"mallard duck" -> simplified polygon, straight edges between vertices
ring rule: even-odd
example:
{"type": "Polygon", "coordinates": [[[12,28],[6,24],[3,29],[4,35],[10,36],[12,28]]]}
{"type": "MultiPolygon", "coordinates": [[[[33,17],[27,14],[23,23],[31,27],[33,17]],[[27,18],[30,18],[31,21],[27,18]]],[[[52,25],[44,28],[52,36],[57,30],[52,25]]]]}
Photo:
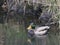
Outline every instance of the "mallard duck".
{"type": "MultiPolygon", "coordinates": [[[[42,26],[40,27],[34,28],[34,32],[35,35],[42,35],[46,34],[48,30],[50,27],[48,26],[42,26]]],[[[30,31],[32,28],[33,30],[32,25],[29,25],[28,29],[27,27],[28,31],[30,31]]],[[[34,25],[33,27],[35,27],[34,25]]]]}
{"type": "Polygon", "coordinates": [[[36,37],[42,36],[47,34],[45,33],[47,33],[49,28],[51,27],[47,26],[44,26],[38,27],[34,29],[35,26],[34,25],[32,29],[32,25],[29,25],[28,29],[27,27],[29,36],[28,43],[29,41],[31,44],[31,39],[29,38],[36,37]],[[32,33],[32,31],[33,31],[33,32],[32,33]],[[32,35],[32,36],[31,37],[31,35],[32,35]]]}

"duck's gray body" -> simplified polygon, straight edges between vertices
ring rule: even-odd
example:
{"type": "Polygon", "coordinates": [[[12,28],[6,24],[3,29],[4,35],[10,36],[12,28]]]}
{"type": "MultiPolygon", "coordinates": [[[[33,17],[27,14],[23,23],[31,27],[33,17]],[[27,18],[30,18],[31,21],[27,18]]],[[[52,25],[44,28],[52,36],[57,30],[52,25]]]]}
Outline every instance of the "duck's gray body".
{"type": "Polygon", "coordinates": [[[48,26],[43,26],[39,27],[35,28],[37,29],[32,29],[28,30],[28,34],[31,38],[32,37],[34,36],[35,37],[40,37],[44,35],[46,35],[46,33],[47,33],[49,28],[51,27],[48,26]],[[32,35],[33,36],[31,36],[31,35],[32,35]]]}
{"type": "Polygon", "coordinates": [[[35,37],[40,37],[47,33],[47,32],[50,27],[48,26],[41,26],[43,27],[38,27],[38,28],[34,30],[35,37]]]}

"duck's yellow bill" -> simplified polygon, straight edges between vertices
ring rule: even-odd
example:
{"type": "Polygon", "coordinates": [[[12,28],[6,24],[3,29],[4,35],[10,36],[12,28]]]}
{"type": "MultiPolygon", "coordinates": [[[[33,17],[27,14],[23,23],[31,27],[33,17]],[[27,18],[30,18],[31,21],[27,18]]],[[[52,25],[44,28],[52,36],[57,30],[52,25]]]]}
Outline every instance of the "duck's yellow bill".
{"type": "Polygon", "coordinates": [[[28,28],[27,27],[28,30],[32,29],[32,26],[30,24],[28,28]]]}

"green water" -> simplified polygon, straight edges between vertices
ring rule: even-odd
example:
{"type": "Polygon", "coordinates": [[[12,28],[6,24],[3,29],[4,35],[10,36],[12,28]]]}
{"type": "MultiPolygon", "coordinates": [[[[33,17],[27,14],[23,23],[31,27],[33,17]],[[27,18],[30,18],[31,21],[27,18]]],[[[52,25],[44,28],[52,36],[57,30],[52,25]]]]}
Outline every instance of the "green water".
{"type": "MultiPolygon", "coordinates": [[[[10,26],[7,24],[7,25],[2,25],[3,31],[5,31],[6,32],[6,37],[5,37],[5,45],[29,45],[29,44],[27,44],[27,34],[26,33],[23,25],[13,25],[13,26],[10,26]]],[[[60,36],[59,35],[54,35],[54,34],[48,34],[47,39],[46,39],[46,45],[60,45],[59,42],[60,42],[59,38],[60,39],[60,36]]],[[[32,45],[41,45],[37,43],[41,43],[41,41],[40,40],[38,41],[38,40],[32,41],[32,45]]],[[[1,27],[1,26],[0,26],[1,27]]],[[[1,28],[0,29],[1,29],[1,28]]],[[[44,43],[44,42],[43,43],[44,43]]]]}

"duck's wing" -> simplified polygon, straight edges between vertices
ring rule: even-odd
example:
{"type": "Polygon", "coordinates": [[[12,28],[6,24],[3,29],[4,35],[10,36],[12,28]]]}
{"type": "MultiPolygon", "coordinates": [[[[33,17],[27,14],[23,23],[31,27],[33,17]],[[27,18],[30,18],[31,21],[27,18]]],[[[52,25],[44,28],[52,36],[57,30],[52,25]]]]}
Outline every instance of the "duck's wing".
{"type": "Polygon", "coordinates": [[[35,35],[43,35],[48,31],[46,30],[42,31],[38,32],[40,31],[35,31],[35,33],[34,31],[35,35]]]}
{"type": "Polygon", "coordinates": [[[48,26],[41,26],[43,27],[38,27],[36,30],[36,31],[40,31],[51,28],[48,26]]]}

